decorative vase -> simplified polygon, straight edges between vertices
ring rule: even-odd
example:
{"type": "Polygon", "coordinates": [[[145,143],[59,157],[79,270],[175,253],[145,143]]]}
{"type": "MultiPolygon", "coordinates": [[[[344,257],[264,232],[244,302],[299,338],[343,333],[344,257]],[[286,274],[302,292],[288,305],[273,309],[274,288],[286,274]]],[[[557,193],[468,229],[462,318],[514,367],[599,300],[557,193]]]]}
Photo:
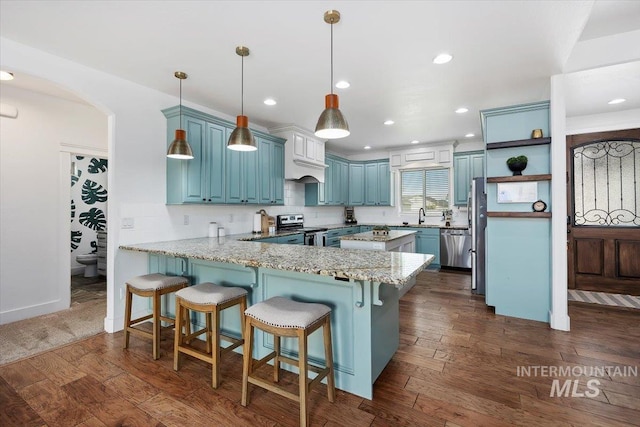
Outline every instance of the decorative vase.
{"type": "Polygon", "coordinates": [[[508,168],[513,172],[513,176],[520,175],[522,175],[522,171],[526,168],[527,164],[527,161],[516,161],[514,162],[508,163],[508,168]]]}

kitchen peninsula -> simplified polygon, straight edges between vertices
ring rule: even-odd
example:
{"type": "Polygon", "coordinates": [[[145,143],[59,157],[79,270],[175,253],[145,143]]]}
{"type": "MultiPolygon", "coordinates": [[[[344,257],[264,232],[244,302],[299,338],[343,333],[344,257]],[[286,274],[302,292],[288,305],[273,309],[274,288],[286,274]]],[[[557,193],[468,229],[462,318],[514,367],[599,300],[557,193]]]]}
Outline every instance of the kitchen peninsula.
{"type": "MultiPolygon", "coordinates": [[[[240,241],[231,236],[223,238],[203,238],[119,246],[121,250],[148,253],[148,272],[188,276],[193,284],[209,281],[228,286],[241,286],[248,290],[250,305],[275,296],[284,296],[298,301],[321,302],[332,308],[331,316],[336,387],[371,400],[373,384],[399,346],[399,297],[401,289],[415,280],[415,276],[431,263],[435,256],[426,254],[358,250],[240,241]]],[[[321,334],[312,334],[309,339],[308,350],[311,362],[324,363],[321,334]]],[[[240,336],[240,321],[238,313],[222,313],[222,330],[232,335],[240,336]]],[[[254,357],[259,359],[273,350],[272,336],[258,332],[254,357]]],[[[297,343],[293,339],[283,339],[283,353],[296,355],[297,343]]],[[[174,303],[170,297],[166,305],[168,311],[173,315],[174,303]]],[[[203,319],[198,317],[198,323],[203,323],[203,319]]]]}

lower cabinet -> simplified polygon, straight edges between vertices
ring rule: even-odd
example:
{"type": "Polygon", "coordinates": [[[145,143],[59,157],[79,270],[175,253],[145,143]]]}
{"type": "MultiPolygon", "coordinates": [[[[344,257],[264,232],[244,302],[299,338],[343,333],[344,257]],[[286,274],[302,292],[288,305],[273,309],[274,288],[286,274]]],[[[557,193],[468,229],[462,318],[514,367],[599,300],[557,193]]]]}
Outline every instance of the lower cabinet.
{"type": "Polygon", "coordinates": [[[298,233],[290,235],[282,236],[277,236],[253,240],[261,243],[265,243],[288,244],[295,244],[304,245],[304,233],[298,233]]]}
{"type": "Polygon", "coordinates": [[[427,268],[440,268],[440,228],[417,228],[397,227],[393,227],[393,229],[408,231],[416,231],[415,240],[415,253],[430,254],[436,256],[432,262],[427,268]]]}

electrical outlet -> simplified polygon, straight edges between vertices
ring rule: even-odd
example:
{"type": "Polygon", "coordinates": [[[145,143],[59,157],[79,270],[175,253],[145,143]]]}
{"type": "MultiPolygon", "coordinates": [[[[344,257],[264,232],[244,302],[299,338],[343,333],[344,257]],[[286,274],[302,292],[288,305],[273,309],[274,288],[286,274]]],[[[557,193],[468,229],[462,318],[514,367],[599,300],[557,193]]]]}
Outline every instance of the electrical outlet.
{"type": "Polygon", "coordinates": [[[120,287],[119,292],[119,298],[120,300],[124,299],[124,288],[122,287],[120,287]]]}
{"type": "Polygon", "coordinates": [[[133,229],[134,227],[134,218],[130,217],[125,217],[127,218],[122,218],[121,227],[123,229],[133,229]]]}
{"type": "Polygon", "coordinates": [[[184,215],[184,225],[189,225],[190,223],[190,219],[189,215],[184,215]]]}
{"type": "Polygon", "coordinates": [[[233,221],[233,214],[230,214],[229,217],[229,221],[227,222],[232,223],[233,221]]]}

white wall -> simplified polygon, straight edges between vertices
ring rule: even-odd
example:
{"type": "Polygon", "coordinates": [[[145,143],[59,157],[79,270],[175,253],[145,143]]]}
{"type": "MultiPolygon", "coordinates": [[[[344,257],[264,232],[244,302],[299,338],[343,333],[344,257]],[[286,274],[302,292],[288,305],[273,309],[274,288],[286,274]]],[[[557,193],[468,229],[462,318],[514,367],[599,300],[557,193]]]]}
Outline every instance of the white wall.
{"type": "MultiPolygon", "coordinates": [[[[66,261],[65,266],[60,266],[60,220],[59,216],[61,195],[59,186],[60,166],[60,144],[64,143],[95,149],[106,149],[107,135],[106,117],[93,107],[12,87],[8,84],[3,84],[0,94],[0,102],[14,106],[18,109],[18,117],[14,119],[4,117],[0,119],[0,324],[63,309],[69,307],[69,232],[65,232],[66,242],[64,246],[66,261]]],[[[66,168],[66,187],[70,189],[70,172],[66,168]]],[[[69,212],[69,197],[63,207],[69,212]]],[[[67,212],[66,225],[71,220],[67,212]]]]}

